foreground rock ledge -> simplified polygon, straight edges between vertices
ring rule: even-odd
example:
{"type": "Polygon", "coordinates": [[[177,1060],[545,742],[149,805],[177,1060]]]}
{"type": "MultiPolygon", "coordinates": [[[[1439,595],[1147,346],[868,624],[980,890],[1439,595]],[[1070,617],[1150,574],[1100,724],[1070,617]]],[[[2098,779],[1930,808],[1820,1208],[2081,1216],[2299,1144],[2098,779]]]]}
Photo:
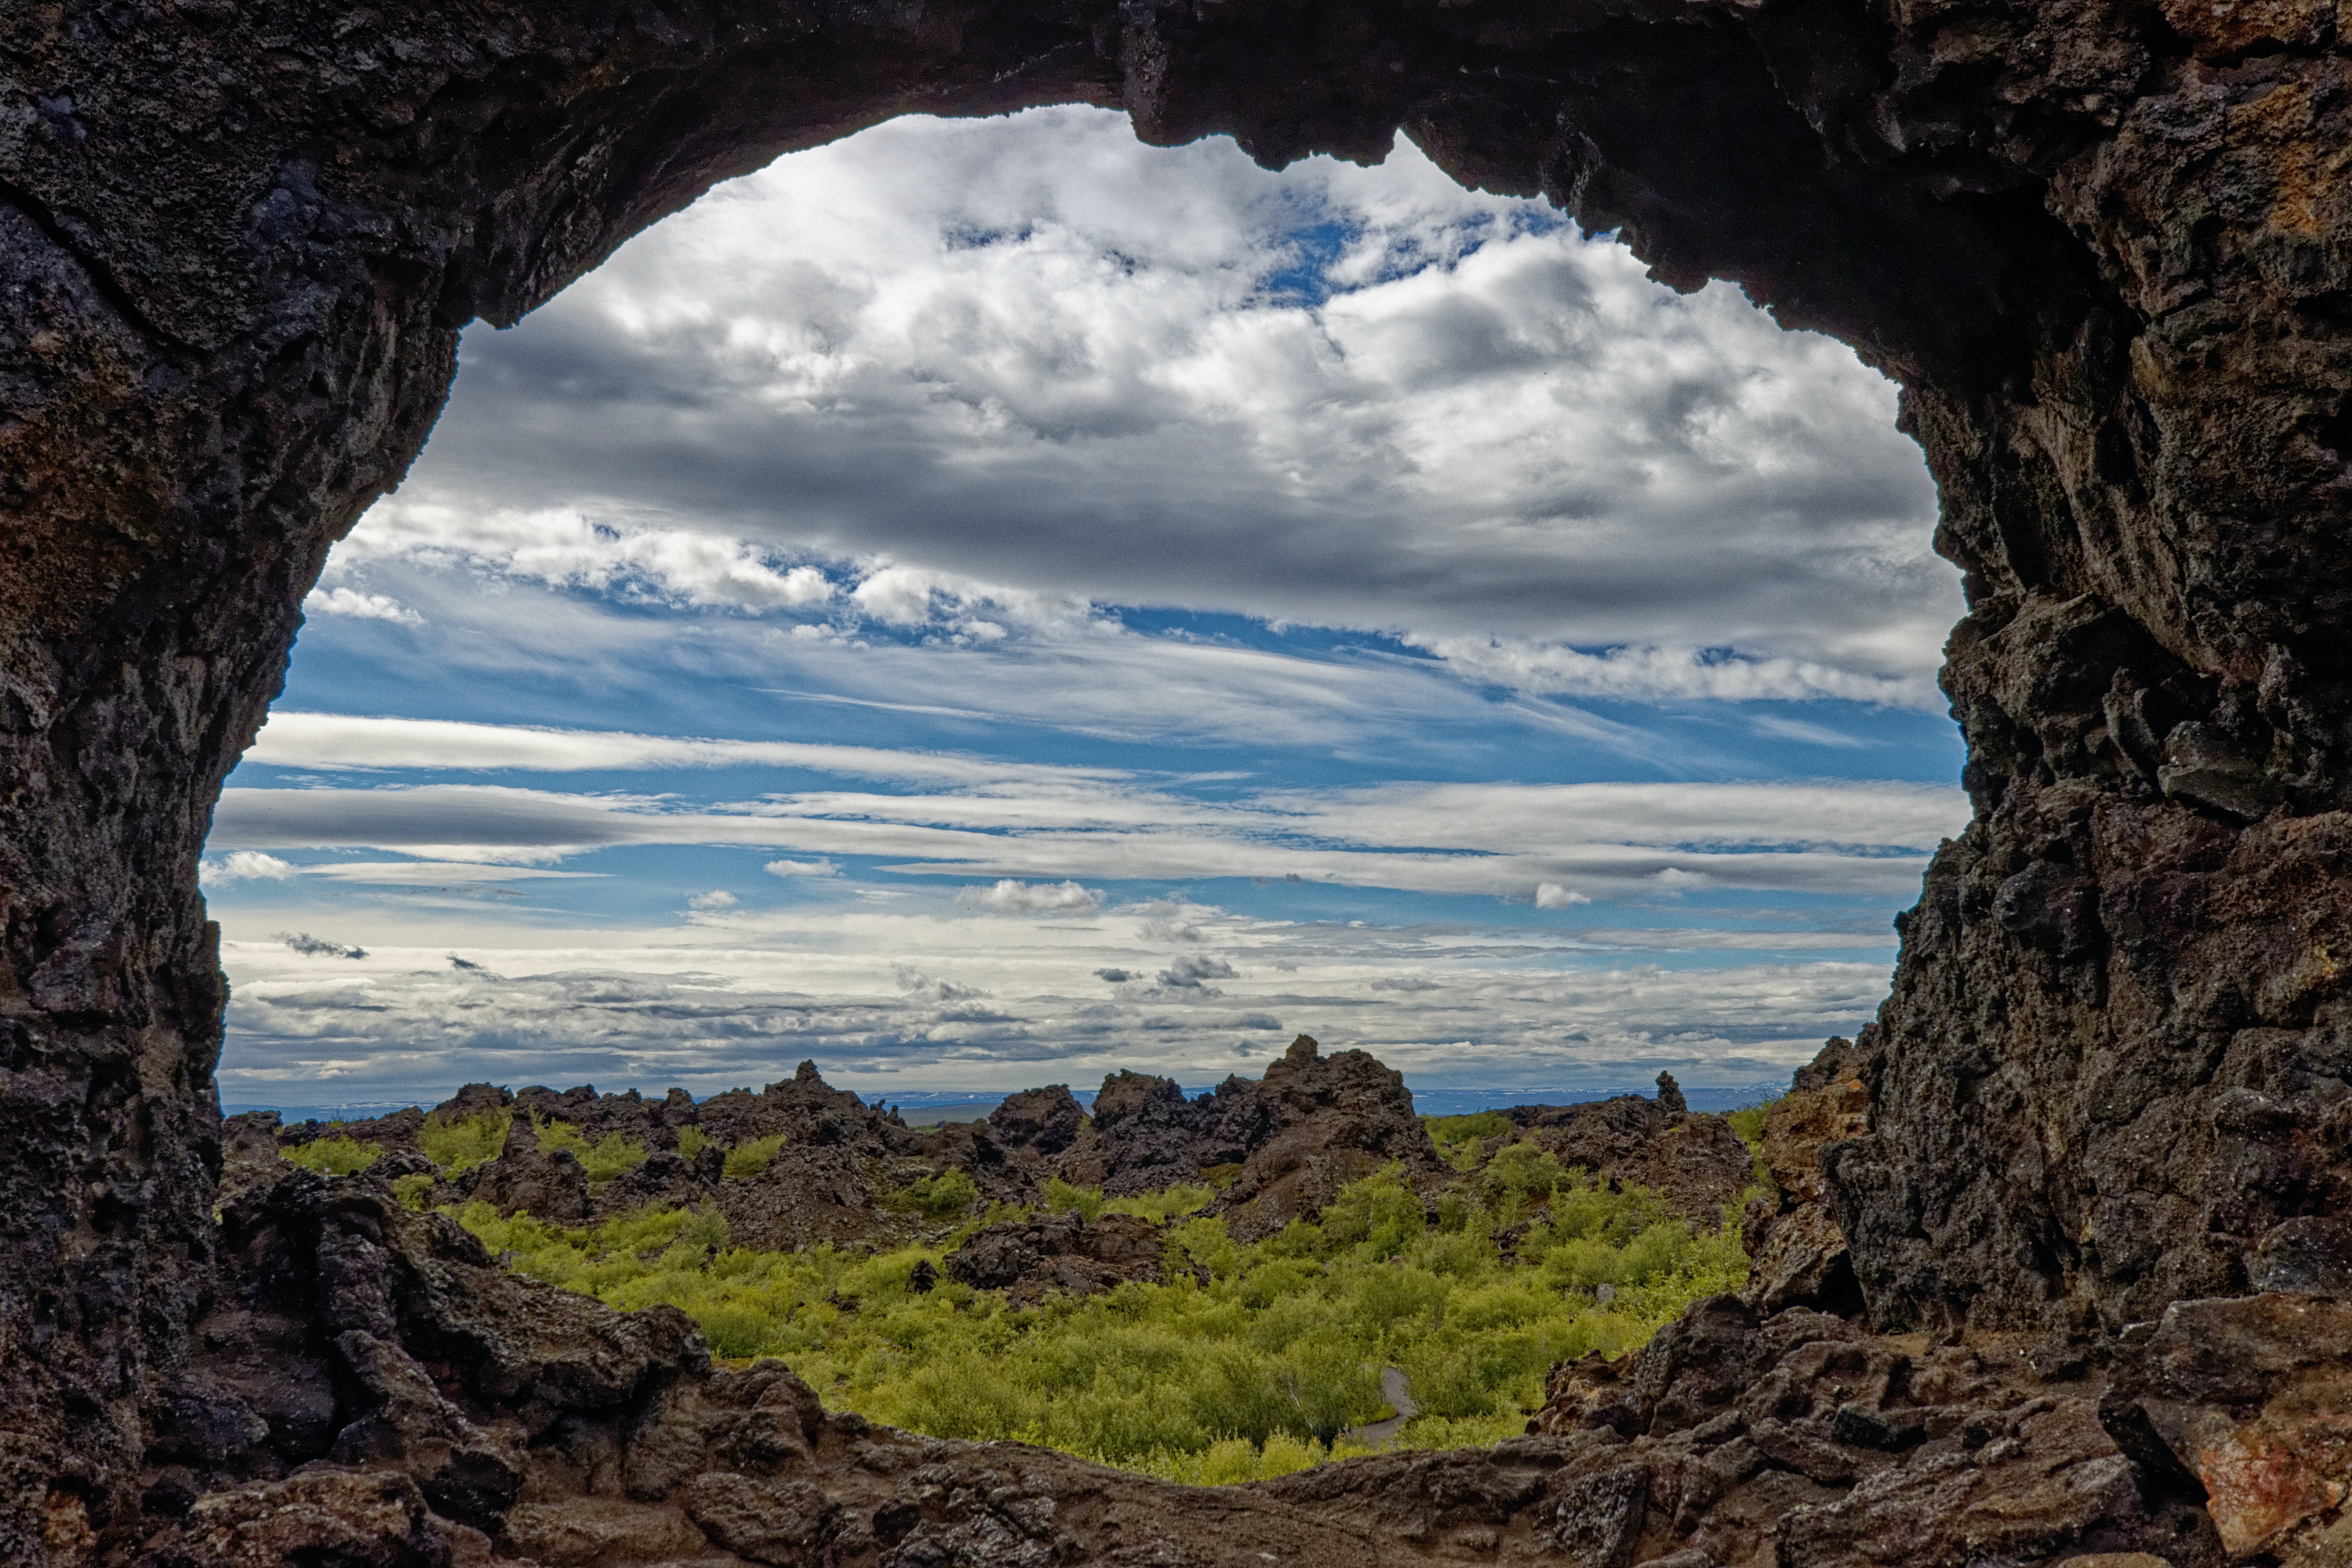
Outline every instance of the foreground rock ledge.
{"type": "MultiPolygon", "coordinates": [[[[325,550],[413,458],[443,398],[466,321],[509,321],[715,180],[891,115],[1075,101],[1120,107],[1157,142],[1227,130],[1260,159],[1381,155],[1399,127],[1465,182],[1549,197],[1628,241],[1674,286],[1735,278],[1788,323],[1832,331],[1895,378],[1944,499],[1938,547],[1966,569],[1969,603],[1944,678],[1968,739],[1976,821],[1936,858],[1879,1025],[1856,1045],[1867,1130],[1823,1149],[1824,1195],[1869,1319],[1884,1331],[2018,1332],[2117,1343],[2183,1304],[2322,1285],[2347,1259],[2324,1221],[2352,1199],[2352,1004],[2343,993],[2352,745],[2345,615],[2352,600],[2352,76],[2337,7],[2303,2],[1826,5],[1814,0],[1626,0],[1621,4],[930,0],[916,6],[496,0],[347,7],[61,0],[0,12],[0,1552],[65,1563],[133,1551],[150,1454],[220,1279],[215,1067],[224,994],[194,867],[218,784],[257,726],[325,550]]],[[[1831,1234],[1800,1207],[1772,1219],[1797,1279],[1831,1234]]],[[[370,1505],[391,1530],[408,1504],[387,1493],[370,1505]]]]}
{"type": "MultiPolygon", "coordinates": [[[[1516,1563],[1857,1565],[2056,1562],[2088,1552],[2151,1552],[2175,1568],[2219,1565],[2229,1531],[2258,1528],[2284,1563],[2318,1564],[2342,1531],[2322,1495],[2344,1456],[2309,1449],[2305,1395],[2348,1363],[2306,1349],[2278,1366],[2280,1313],[2347,1311],[2302,1297],[2210,1306],[2140,1351],[1995,1337],[1964,1348],[1879,1334],[1804,1307],[1766,1317],[1737,1297],[1704,1300],[1639,1353],[1559,1367],[1528,1436],[1492,1449],[1354,1459],[1257,1486],[1208,1489],[1171,1486],[1020,1445],[937,1442],[828,1413],[781,1362],[716,1371],[692,1322],[671,1308],[625,1314],[509,1274],[447,1218],[404,1210],[373,1180],[319,1177],[253,1142],[225,1187],[223,1267],[196,1326],[199,1350],[168,1386],[142,1479],[146,1532],[121,1556],[162,1568],[268,1563],[853,1564],[1144,1563],[1171,1564],[1516,1563]],[[2177,1455],[2252,1452],[2284,1441],[2307,1455],[2300,1514],[2274,1494],[2224,1489],[2210,1520],[2177,1455]],[[2199,1331],[2224,1318],[2237,1341],[2218,1348],[2199,1331]],[[2190,1343],[2206,1356],[2194,1372],[2177,1364],[2190,1343]]],[[[91,1543],[89,1521],[53,1500],[47,1521],[53,1552],[91,1543]]]]}

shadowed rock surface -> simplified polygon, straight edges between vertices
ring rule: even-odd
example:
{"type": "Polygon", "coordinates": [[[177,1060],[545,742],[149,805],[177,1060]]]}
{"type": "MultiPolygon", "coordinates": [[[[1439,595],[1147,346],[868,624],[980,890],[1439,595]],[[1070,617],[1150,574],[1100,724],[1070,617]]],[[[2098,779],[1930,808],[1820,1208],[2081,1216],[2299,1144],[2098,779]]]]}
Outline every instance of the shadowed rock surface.
{"type": "MultiPolygon", "coordinates": [[[[1155,142],[1225,130],[1268,163],[1318,151],[1377,158],[1400,127],[1463,181],[1553,199],[1589,227],[1616,229],[1672,285],[1734,278],[1788,324],[1832,331],[1895,378],[1943,497],[1937,547],[1965,568],[1969,605],[1944,675],[1968,742],[1975,821],[1936,858],[1877,1029],[1856,1045],[1868,1130],[1820,1147],[1825,1196],[1872,1321],[1886,1330],[2028,1331],[2095,1344],[2278,1277],[2318,1300],[2341,1290],[2319,1222],[2352,1199],[2352,669],[2343,632],[2352,584],[2352,71],[2338,7],[2293,1],[1823,5],[1808,0],[1379,5],[940,0],[916,7],[518,0],[349,7],[63,2],[0,9],[0,1555],[45,1563],[124,1557],[147,1537],[152,1445],[205,1354],[195,1324],[247,1287],[214,1212],[222,1147],[212,1081],[225,994],[194,871],[219,783],[257,729],[326,550],[413,459],[446,394],[460,326],[512,320],[716,180],[894,114],[1078,101],[1122,107],[1155,142]]],[[[310,1474],[192,1502],[177,1552],[384,1563],[469,1555],[472,1538],[393,1480],[310,1474]]],[[[908,1483],[904,1562],[986,1556],[1010,1515],[950,1479],[908,1483]]],[[[1579,1476],[1553,1505],[1557,1545],[1594,1563],[1623,1556],[1639,1489],[1626,1468],[1579,1476]]],[[[451,1447],[498,1457],[415,1387],[396,1398],[451,1447]]],[[[398,1367],[338,1350],[353,1387],[411,1388],[398,1367]]],[[[1311,1186],[1307,1167],[1265,1163],[1250,1202],[1311,1186]]],[[[2115,1419],[2155,1465],[2156,1415],[2115,1419]]],[[[651,1560],[635,1537],[570,1559],[651,1560]]],[[[1540,1464],[1479,1460],[1507,1490],[1540,1464]]],[[[1995,1473],[1992,1439],[1946,1491],[1995,1473]]],[[[2068,1550],[2051,1536],[2001,1550],[2037,1562],[2068,1550]]],[[[2332,1526],[2326,1510],[2245,1551],[2332,1526]]],[[[1099,1531],[1053,1553],[1122,1552],[1099,1531]]],[[[713,1482],[712,1517],[755,1494],[713,1482]]]]}

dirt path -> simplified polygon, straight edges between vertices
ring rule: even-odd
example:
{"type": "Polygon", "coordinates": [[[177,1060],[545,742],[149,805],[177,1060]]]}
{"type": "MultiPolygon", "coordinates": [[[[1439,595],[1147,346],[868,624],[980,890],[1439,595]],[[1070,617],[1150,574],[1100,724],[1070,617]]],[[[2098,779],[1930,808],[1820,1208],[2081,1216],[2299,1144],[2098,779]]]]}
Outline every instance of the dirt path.
{"type": "Polygon", "coordinates": [[[1395,1441],[1404,1424],[1418,1414],[1418,1406],[1412,1397],[1409,1379],[1402,1370],[1393,1366],[1385,1366],[1381,1373],[1383,1398],[1397,1413],[1391,1416],[1342,1433],[1342,1440],[1381,1448],[1395,1441]]]}

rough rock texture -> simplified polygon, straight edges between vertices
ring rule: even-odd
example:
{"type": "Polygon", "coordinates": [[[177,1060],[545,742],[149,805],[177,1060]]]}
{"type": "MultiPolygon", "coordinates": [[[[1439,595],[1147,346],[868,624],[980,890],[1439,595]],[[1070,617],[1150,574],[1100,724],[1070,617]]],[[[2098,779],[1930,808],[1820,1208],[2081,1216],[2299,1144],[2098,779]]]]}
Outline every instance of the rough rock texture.
{"type": "Polygon", "coordinates": [[[1313,1218],[1348,1184],[1394,1164],[1409,1181],[1434,1184],[1454,1174],[1436,1152],[1399,1074],[1360,1049],[1321,1057],[1317,1040],[1301,1034],[1255,1086],[1231,1078],[1215,1091],[1227,1130],[1249,1151],[1240,1172],[1215,1204],[1235,1238],[1248,1240],[1274,1234],[1295,1218],[1313,1218]]]}
{"type": "Polygon", "coordinates": [[[1134,1215],[1108,1215],[1087,1221],[1074,1214],[1052,1214],[985,1227],[948,1258],[944,1269],[951,1277],[977,1289],[1005,1289],[1015,1301],[1034,1300],[1051,1295],[1085,1296],[1132,1279],[1157,1282],[1162,1278],[1163,1227],[1134,1215]]]}
{"type": "Polygon", "coordinates": [[[1761,1151],[1775,1191],[1750,1203],[1743,1226],[1743,1243],[1751,1258],[1751,1277],[1745,1296],[1767,1312],[1799,1304],[1845,1314],[1864,1307],[1844,1235],[1830,1205],[1821,1152],[1832,1143],[1868,1132],[1868,1090],[1858,1077],[1861,1054],[1853,1041],[1833,1037],[1811,1064],[1795,1074],[1790,1092],[1767,1109],[1761,1151]]]}
{"type": "MultiPolygon", "coordinates": [[[[2133,1353],[2120,1358],[2114,1394],[2103,1414],[2122,1442],[2154,1436],[2180,1467],[2174,1479],[2201,1484],[2221,1541],[2232,1554],[2267,1553],[2291,1568],[2316,1568],[2352,1562],[2352,1302],[2276,1291],[2251,1298],[2175,1303],[2133,1353]]],[[[2164,1456],[2146,1451],[2152,1467],[2162,1468],[2164,1456]]]]}
{"type": "Polygon", "coordinates": [[[1767,1318],[1736,1297],[1700,1302],[1643,1349],[1612,1363],[1597,1356],[1556,1367],[1530,1433],[1575,1436],[1607,1452],[1611,1473],[1641,1472],[1647,1495],[1620,1526],[1626,1563],[1651,1561],[1771,1564],[1809,1567],[2055,1563],[2089,1553],[2145,1551],[2173,1568],[2202,1568],[2221,1562],[2221,1547],[2201,1509],[2128,1458],[2102,1425],[2097,1354],[2054,1342],[1989,1336],[1969,1347],[1932,1347],[1923,1336],[1874,1336],[1838,1318],[1798,1308],[1767,1318]]]}
{"type": "MultiPolygon", "coordinates": [[[[1438,1159],[1399,1075],[1360,1050],[1323,1058],[1315,1041],[1302,1035],[1260,1081],[1235,1077],[1192,1100],[1171,1080],[1122,1070],[1107,1077],[1089,1122],[1065,1086],[1012,1095],[984,1121],[915,1131],[897,1116],[826,1085],[811,1062],[757,1094],[737,1089],[697,1102],[679,1089],[657,1102],[638,1094],[472,1085],[428,1113],[410,1108],[376,1120],[279,1127],[274,1112],[229,1119],[292,1149],[331,1134],[383,1149],[371,1173],[381,1180],[428,1174],[428,1205],[477,1201],[570,1225],[600,1220],[647,1205],[709,1207],[725,1218],[735,1244],[765,1249],[876,1241],[919,1228],[918,1218],[890,1202],[893,1192],[952,1168],[972,1176],[980,1203],[1038,1204],[1053,1176],[1118,1195],[1151,1193],[1213,1175],[1230,1179],[1219,1206],[1253,1236],[1317,1214],[1349,1182],[1393,1163],[1424,1184],[1454,1174],[1438,1159]],[[462,1173],[440,1170],[421,1150],[420,1136],[430,1125],[501,1112],[509,1118],[498,1155],[462,1173]],[[570,1127],[589,1145],[617,1137],[645,1152],[642,1164],[600,1184],[568,1149],[541,1146],[556,1123],[570,1127]],[[727,1173],[729,1152],[755,1142],[770,1150],[761,1169],[727,1173]]],[[[1618,1151],[1631,1172],[1687,1161],[1673,1136],[1682,1119],[1659,1119],[1647,1100],[1633,1101],[1647,1112],[1618,1151]],[[1664,1139],[1656,1152],[1641,1147],[1643,1130],[1664,1139]]]]}
{"type": "Polygon", "coordinates": [[[2026,1324],[2083,1334],[2153,1318],[2176,1300],[2244,1294],[2298,1221],[2343,1211],[2352,1161],[2352,1014],[2338,956],[2352,952],[2352,667],[2342,630],[2352,578],[2352,75],[2340,8],[2309,0],[1945,0],[1829,6],[1815,0],[1482,0],[1436,6],[1273,0],[933,0],[919,5],[508,0],[363,6],[64,0],[0,8],[0,1403],[9,1412],[0,1552],[68,1562],[131,1531],[149,1422],[184,1360],[214,1260],[221,984],[194,866],[218,784],[257,728],[325,550],[414,458],[441,402],[467,320],[509,321],[715,180],[900,111],[984,112],[1047,100],[1119,105],[1157,142],[1227,130],[1260,159],[1381,155],[1399,127],[1465,182],[1551,196],[1589,226],[1616,228],[1672,284],[1735,278],[1789,323],[1833,331],[1895,377],[1944,498],[1938,547],[1966,568],[1969,605],[1945,676],[1968,740],[1976,821],[1937,857],[1863,1071],[1873,1130],[1822,1152],[1855,1277],[1880,1324],[2026,1324]]]}
{"type": "Polygon", "coordinates": [[[1713,1225],[1754,1181],[1751,1153],[1721,1116],[1689,1112],[1669,1074],[1663,1077],[1658,1099],[1630,1095],[1562,1107],[1537,1105],[1513,1107],[1502,1112],[1517,1127],[1530,1131],[1533,1142],[1565,1163],[1608,1183],[1633,1183],[1654,1189],[1683,1217],[1713,1225]]]}

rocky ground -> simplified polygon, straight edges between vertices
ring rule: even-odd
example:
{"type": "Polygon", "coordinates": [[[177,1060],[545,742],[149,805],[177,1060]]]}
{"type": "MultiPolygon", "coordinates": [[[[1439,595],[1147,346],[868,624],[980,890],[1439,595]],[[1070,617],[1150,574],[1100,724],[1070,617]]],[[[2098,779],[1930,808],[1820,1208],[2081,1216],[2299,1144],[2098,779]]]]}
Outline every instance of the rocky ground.
{"type": "MultiPolygon", "coordinates": [[[[782,1363],[717,1368],[689,1319],[669,1308],[624,1314],[506,1272],[451,1220],[402,1205],[385,1177],[416,1173],[418,1112],[351,1129],[390,1151],[362,1176],[325,1178],[278,1156],[323,1130],[236,1118],[222,1191],[223,1282],[198,1311],[200,1350],[172,1387],[143,1479],[149,1528],[137,1560],[159,1568],[275,1564],[822,1565],[1560,1563],[1676,1568],[2336,1568],[2352,1559],[2343,1481],[2351,1456],[2352,1310],[2327,1233],[2278,1267],[2299,1289],[2181,1305],[2118,1334],[1873,1333],[1858,1315],[1842,1237],[1823,1205],[1817,1152],[1859,1115],[1854,1045],[1834,1040],[1769,1115],[1764,1148],[1775,1191],[1751,1205],[1745,1230],[1758,1267],[1747,1295],[1702,1300],[1638,1352],[1557,1365],[1527,1436],[1488,1450],[1379,1455],[1239,1488],[1188,1489],[1021,1445],[938,1442],[827,1411],[782,1363]]],[[[764,1219],[772,1235],[882,1236],[887,1218],[814,1225],[815,1204],[850,1210],[880,1182],[967,1169],[996,1193],[1030,1193],[1052,1174],[1126,1176],[1129,1191],[1240,1165],[1215,1203],[1242,1224],[1314,1209],[1318,1185],[1368,1163],[1444,1170],[1394,1075],[1358,1051],[1324,1058],[1305,1039],[1265,1075],[1189,1101],[1163,1080],[1115,1077],[1089,1123],[1063,1089],[1013,1096],[986,1124],[921,1133],[803,1073],[763,1091],[704,1101],[469,1090],[435,1117],[509,1109],[668,1144],[629,1175],[592,1190],[568,1154],[542,1152],[518,1114],[501,1156],[436,1188],[572,1218],[680,1195],[764,1219]],[[716,1142],[689,1162],[675,1147],[684,1126],[738,1140],[787,1132],[806,1160],[778,1158],[731,1203],[716,1142]]],[[[1512,1122],[1597,1172],[1723,1203],[1748,1179],[1748,1152],[1719,1119],[1685,1112],[1662,1096],[1510,1112],[1512,1122]]],[[[1033,1297],[1156,1276],[1161,1257],[1150,1221],[1054,1213],[982,1230],[946,1266],[967,1284],[1033,1297]]]]}

